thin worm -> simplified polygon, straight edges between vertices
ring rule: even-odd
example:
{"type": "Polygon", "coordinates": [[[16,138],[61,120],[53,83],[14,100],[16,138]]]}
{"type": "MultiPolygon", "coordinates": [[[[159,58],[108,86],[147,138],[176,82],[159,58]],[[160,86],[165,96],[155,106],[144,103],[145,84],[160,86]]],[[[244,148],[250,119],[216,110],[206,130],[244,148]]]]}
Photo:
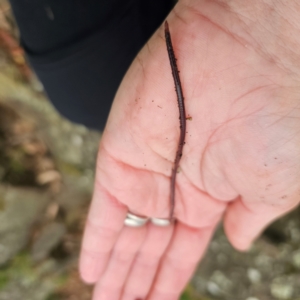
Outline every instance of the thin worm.
{"type": "Polygon", "coordinates": [[[165,21],[165,36],[168,54],[172,71],[176,91],[179,110],[180,136],[176,154],[172,171],[171,180],[170,206],[170,217],[171,222],[174,218],[175,200],[175,190],[176,176],[179,165],[180,160],[182,156],[183,148],[185,142],[186,126],[186,117],[185,112],[184,99],[178,70],[175,56],[172,44],[168,23],[169,22],[165,21]]]}

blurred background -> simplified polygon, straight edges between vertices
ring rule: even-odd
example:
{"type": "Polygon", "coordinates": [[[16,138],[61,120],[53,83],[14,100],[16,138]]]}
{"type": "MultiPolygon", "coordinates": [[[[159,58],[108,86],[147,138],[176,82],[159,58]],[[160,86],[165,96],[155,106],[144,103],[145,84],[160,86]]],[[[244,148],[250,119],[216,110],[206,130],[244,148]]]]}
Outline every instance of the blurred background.
{"type": "MultiPolygon", "coordinates": [[[[93,188],[94,168],[98,144],[102,134],[70,122],[59,115],[48,101],[43,92],[43,88],[26,62],[23,50],[18,45],[18,31],[8,3],[4,0],[0,0],[0,300],[90,300],[92,288],[82,283],[79,278],[77,268],[77,261],[84,224],[93,188]]],[[[300,300],[300,210],[298,209],[269,227],[248,253],[239,253],[230,246],[220,226],[205,258],[198,268],[194,277],[182,296],[180,300],[271,300],[275,299],[300,300]]]]}

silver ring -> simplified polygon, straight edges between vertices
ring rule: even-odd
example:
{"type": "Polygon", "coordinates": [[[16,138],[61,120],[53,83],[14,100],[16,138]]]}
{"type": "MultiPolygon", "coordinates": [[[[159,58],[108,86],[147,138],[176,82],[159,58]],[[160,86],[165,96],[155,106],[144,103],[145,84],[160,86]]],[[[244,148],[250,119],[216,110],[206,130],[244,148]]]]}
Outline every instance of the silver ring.
{"type": "Polygon", "coordinates": [[[168,219],[155,218],[151,218],[151,221],[154,225],[163,227],[171,225],[171,221],[168,219]]]}
{"type": "Polygon", "coordinates": [[[141,217],[133,214],[131,213],[127,213],[127,215],[124,221],[124,223],[126,226],[135,227],[140,227],[144,225],[148,222],[149,218],[145,217],[141,217]]]}

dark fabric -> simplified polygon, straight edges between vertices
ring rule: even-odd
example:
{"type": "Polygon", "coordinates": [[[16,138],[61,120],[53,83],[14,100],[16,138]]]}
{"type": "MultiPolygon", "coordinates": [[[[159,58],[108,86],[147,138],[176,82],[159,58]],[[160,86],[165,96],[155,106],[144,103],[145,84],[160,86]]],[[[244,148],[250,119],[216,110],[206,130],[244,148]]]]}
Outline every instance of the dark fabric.
{"type": "Polygon", "coordinates": [[[116,91],[125,73],[138,52],[165,18],[173,6],[174,0],[19,0],[10,0],[21,34],[21,43],[25,50],[31,64],[44,86],[46,92],[57,109],[66,117],[75,122],[97,129],[103,129],[116,91]]]}

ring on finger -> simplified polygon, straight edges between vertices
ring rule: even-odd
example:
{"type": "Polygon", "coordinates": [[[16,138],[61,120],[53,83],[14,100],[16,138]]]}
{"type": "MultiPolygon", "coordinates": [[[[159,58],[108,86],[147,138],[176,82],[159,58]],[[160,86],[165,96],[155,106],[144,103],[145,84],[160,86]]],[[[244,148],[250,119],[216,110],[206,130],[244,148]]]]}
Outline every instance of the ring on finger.
{"type": "Polygon", "coordinates": [[[124,223],[126,226],[135,227],[139,227],[143,226],[148,222],[149,218],[145,217],[138,216],[132,213],[128,212],[126,217],[124,221],[124,223]]]}
{"type": "Polygon", "coordinates": [[[155,218],[151,218],[152,225],[153,224],[157,226],[164,227],[171,225],[171,221],[169,219],[155,218]]]}

